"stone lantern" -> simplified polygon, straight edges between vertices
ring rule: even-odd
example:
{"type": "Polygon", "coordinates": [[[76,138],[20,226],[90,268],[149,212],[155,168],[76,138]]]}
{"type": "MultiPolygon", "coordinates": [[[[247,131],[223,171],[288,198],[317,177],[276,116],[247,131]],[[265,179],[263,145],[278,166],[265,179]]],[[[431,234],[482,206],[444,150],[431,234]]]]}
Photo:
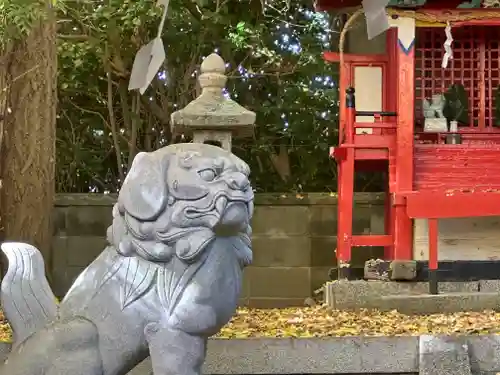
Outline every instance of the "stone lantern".
{"type": "Polygon", "coordinates": [[[219,142],[222,148],[231,151],[232,137],[248,137],[252,136],[256,117],[255,113],[246,109],[224,95],[224,90],[227,79],[225,75],[225,63],[219,55],[213,53],[204,60],[201,66],[201,73],[198,79],[202,91],[200,96],[187,105],[184,109],[172,113],[171,118],[172,133],[182,133],[193,136],[193,142],[198,143],[219,142]]]}

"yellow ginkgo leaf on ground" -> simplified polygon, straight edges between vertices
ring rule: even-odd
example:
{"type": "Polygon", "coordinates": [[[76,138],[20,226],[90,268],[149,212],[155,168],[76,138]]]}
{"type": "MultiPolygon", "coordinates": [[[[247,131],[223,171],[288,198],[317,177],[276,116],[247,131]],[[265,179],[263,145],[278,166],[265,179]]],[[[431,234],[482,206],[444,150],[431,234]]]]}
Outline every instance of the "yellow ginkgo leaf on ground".
{"type": "MultiPolygon", "coordinates": [[[[337,311],[321,306],[312,307],[275,309],[239,309],[233,318],[221,331],[216,337],[223,338],[273,337],[291,337],[306,338],[310,337],[367,336],[390,336],[436,334],[484,334],[500,332],[500,312],[487,311],[479,312],[462,312],[449,314],[416,315],[412,316],[401,314],[396,311],[386,312],[363,310],[356,312],[337,311]]],[[[11,337],[11,329],[0,311],[0,341],[9,341],[11,337]]]]}
{"type": "Polygon", "coordinates": [[[239,309],[234,318],[223,328],[218,337],[222,338],[261,337],[307,337],[350,336],[360,335],[367,336],[391,336],[433,334],[483,334],[500,332],[500,313],[491,311],[477,312],[463,312],[451,314],[439,314],[410,316],[401,314],[396,311],[386,312],[362,310],[357,312],[336,311],[322,306],[311,307],[276,309],[239,309]]]}

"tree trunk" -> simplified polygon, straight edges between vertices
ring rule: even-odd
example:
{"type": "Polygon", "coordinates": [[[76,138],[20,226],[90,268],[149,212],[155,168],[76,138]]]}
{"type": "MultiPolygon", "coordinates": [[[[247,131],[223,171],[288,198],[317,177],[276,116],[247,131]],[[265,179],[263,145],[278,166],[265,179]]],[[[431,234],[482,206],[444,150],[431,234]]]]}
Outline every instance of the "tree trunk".
{"type": "Polygon", "coordinates": [[[57,63],[56,32],[54,10],[49,7],[47,17],[35,23],[28,36],[20,40],[12,41],[8,49],[0,53],[0,85],[4,86],[0,90],[0,211],[3,241],[23,241],[36,246],[43,254],[47,268],[50,269],[52,233],[51,216],[53,209],[55,191],[55,154],[57,87],[56,83],[57,63]]]}

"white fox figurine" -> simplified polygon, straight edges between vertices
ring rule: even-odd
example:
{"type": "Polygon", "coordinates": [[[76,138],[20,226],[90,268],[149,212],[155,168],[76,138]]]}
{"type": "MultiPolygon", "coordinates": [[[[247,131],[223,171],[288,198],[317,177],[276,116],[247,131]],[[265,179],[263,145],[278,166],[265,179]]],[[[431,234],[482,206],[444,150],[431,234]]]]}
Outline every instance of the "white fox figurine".
{"type": "Polygon", "coordinates": [[[427,98],[423,100],[423,109],[425,119],[438,118],[444,118],[443,112],[445,104],[445,98],[443,94],[433,94],[430,102],[427,98]]]}

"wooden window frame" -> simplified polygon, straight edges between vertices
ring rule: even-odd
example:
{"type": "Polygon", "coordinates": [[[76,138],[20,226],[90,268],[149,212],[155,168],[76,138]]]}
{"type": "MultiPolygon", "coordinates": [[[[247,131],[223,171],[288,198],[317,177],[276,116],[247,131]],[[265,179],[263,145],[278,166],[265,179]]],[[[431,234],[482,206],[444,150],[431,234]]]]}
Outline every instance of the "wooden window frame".
{"type": "Polygon", "coordinates": [[[494,96],[495,90],[500,84],[500,34],[498,26],[494,27],[469,25],[451,30],[455,37],[452,47],[454,54],[454,58],[449,64],[447,68],[440,68],[441,61],[444,51],[442,45],[445,39],[443,28],[431,27],[417,28],[415,72],[415,102],[416,118],[422,121],[422,101],[424,97],[430,97],[430,93],[444,92],[451,83],[461,83],[466,89],[469,99],[469,126],[462,126],[463,130],[480,131],[494,130],[495,119],[494,114],[494,96]]]}

